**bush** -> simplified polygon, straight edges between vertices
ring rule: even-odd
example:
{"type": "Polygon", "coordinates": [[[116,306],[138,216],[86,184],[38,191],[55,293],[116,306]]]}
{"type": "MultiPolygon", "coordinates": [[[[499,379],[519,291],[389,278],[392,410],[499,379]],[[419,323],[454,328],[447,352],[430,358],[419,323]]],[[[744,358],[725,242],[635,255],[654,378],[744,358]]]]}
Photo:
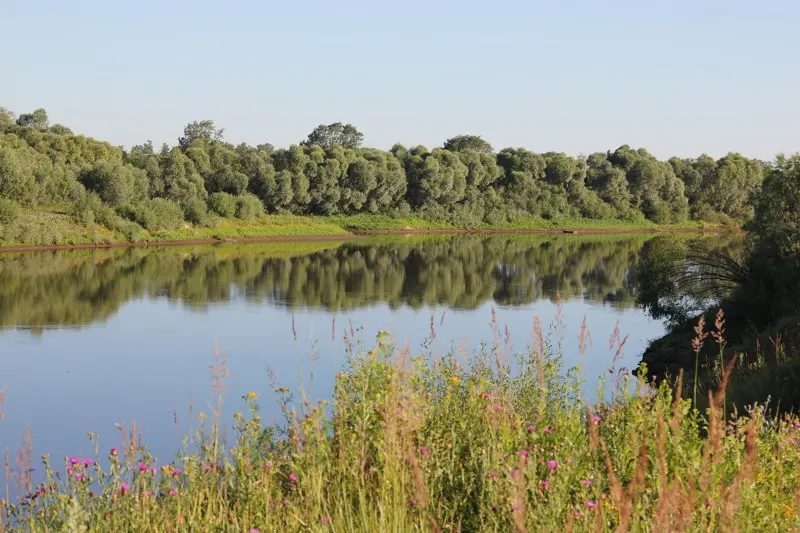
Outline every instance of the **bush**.
{"type": "Polygon", "coordinates": [[[150,231],[154,231],[174,229],[180,226],[184,221],[183,212],[180,206],[174,201],[162,198],[156,198],[141,203],[132,207],[130,212],[134,215],[134,220],[150,231]]]}
{"type": "Polygon", "coordinates": [[[240,219],[250,219],[255,218],[264,213],[264,208],[263,204],[259,198],[250,194],[246,194],[236,198],[235,216],[240,219]]]}
{"type": "Polygon", "coordinates": [[[184,200],[181,204],[181,206],[185,220],[197,225],[201,225],[205,224],[208,218],[208,209],[206,203],[199,198],[194,197],[184,200]]]}
{"type": "Polygon", "coordinates": [[[209,209],[214,213],[225,218],[231,218],[235,216],[237,208],[237,201],[236,197],[230,194],[221,192],[209,194],[208,203],[209,209]]]}
{"type": "Polygon", "coordinates": [[[0,225],[6,226],[11,224],[19,217],[20,211],[20,207],[18,203],[10,199],[0,198],[0,225]]]}

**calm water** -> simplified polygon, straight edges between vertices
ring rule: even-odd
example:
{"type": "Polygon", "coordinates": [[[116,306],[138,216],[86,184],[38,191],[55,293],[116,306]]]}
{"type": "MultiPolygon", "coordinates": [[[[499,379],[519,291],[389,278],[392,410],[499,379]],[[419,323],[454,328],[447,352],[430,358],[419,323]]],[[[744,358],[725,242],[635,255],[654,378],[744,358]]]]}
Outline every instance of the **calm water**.
{"type": "Polygon", "coordinates": [[[632,269],[649,237],[581,237],[461,236],[426,238],[386,238],[345,242],[312,242],[0,254],[0,389],[6,386],[5,417],[0,423],[0,446],[17,450],[26,425],[30,426],[36,453],[52,452],[55,457],[91,453],[86,431],[100,434],[103,451],[119,443],[117,424],[137,423],[147,444],[164,460],[179,448],[179,433],[190,429],[189,404],[197,411],[208,411],[214,395],[208,376],[215,346],[228,355],[230,374],[224,411],[227,416],[243,407],[242,394],[249,391],[262,392],[265,422],[278,420],[267,373],[271,368],[281,385],[296,389],[301,385],[317,400],[332,392],[332,377],[345,363],[343,330],[363,327],[361,335],[369,345],[379,329],[389,329],[398,342],[407,341],[416,355],[435,324],[432,354],[441,354],[466,339],[472,347],[493,338],[489,323],[493,306],[500,324],[509,328],[513,347],[522,349],[527,342],[535,314],[548,326],[556,315],[556,293],[563,297],[567,365],[578,365],[577,335],[585,315],[594,341],[583,362],[590,394],[598,377],[612,365],[608,339],[617,323],[628,338],[625,357],[617,366],[634,367],[647,342],[663,333],[663,326],[635,307],[636,287],[632,269]]]}

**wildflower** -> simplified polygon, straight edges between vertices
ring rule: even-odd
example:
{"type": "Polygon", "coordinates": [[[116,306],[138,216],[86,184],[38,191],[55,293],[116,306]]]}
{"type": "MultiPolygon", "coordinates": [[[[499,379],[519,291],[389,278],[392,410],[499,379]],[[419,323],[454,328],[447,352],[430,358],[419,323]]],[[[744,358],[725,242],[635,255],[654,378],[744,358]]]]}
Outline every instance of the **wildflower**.
{"type": "Polygon", "coordinates": [[[75,479],[79,481],[83,479],[84,478],[84,474],[80,473],[75,473],[74,476],[75,479]]]}
{"type": "Polygon", "coordinates": [[[293,482],[297,482],[298,481],[298,477],[294,474],[290,474],[289,476],[289,480],[293,482]]]}
{"type": "Polygon", "coordinates": [[[202,464],[201,467],[205,472],[210,472],[213,468],[212,466],[204,464],[202,464]]]}
{"type": "Polygon", "coordinates": [[[278,389],[279,394],[280,393],[285,393],[289,392],[289,389],[285,387],[282,387],[278,389]]]}
{"type": "Polygon", "coordinates": [[[69,460],[70,464],[75,465],[79,465],[80,461],[80,459],[75,457],[70,457],[69,460]]]}
{"type": "Polygon", "coordinates": [[[529,457],[530,454],[529,453],[527,450],[521,450],[517,453],[521,456],[525,457],[529,457]]]}
{"type": "Polygon", "coordinates": [[[168,492],[170,496],[175,496],[179,493],[178,492],[176,489],[172,488],[170,488],[168,492]]]}
{"type": "Polygon", "coordinates": [[[576,509],[574,512],[574,516],[577,518],[583,515],[578,511],[576,509]]]}
{"type": "Polygon", "coordinates": [[[255,392],[249,392],[246,394],[246,398],[249,399],[253,399],[258,397],[259,395],[259,393],[255,392]]]}
{"type": "Polygon", "coordinates": [[[545,480],[544,479],[541,483],[543,488],[546,489],[549,487],[550,483],[549,481],[545,480]]]}
{"type": "Polygon", "coordinates": [[[708,499],[706,503],[707,507],[709,507],[709,508],[713,506],[713,501],[710,499],[708,499]]]}
{"type": "Polygon", "coordinates": [[[592,417],[592,422],[595,423],[595,424],[600,422],[600,417],[595,415],[595,416],[592,417]]]}
{"type": "Polygon", "coordinates": [[[390,335],[390,332],[386,330],[379,330],[377,336],[385,336],[390,335]]]}
{"type": "Polygon", "coordinates": [[[591,501],[586,501],[588,502],[585,502],[587,507],[592,508],[597,508],[598,506],[599,505],[595,502],[591,501]]]}
{"type": "Polygon", "coordinates": [[[123,482],[121,485],[121,491],[124,496],[127,492],[128,492],[130,487],[129,486],[127,483],[123,482]]]}
{"type": "Polygon", "coordinates": [[[547,461],[548,468],[552,471],[556,470],[558,466],[558,462],[554,460],[551,460],[547,461]]]}
{"type": "Polygon", "coordinates": [[[241,412],[237,412],[233,414],[234,419],[238,420],[242,418],[243,418],[243,416],[241,412]]]}
{"type": "Polygon", "coordinates": [[[581,480],[581,484],[587,487],[591,486],[593,483],[593,481],[591,480],[581,480]]]}
{"type": "Polygon", "coordinates": [[[177,476],[181,475],[181,473],[180,469],[173,467],[172,470],[172,475],[177,476]]]}
{"type": "Polygon", "coordinates": [[[448,378],[448,382],[449,381],[452,383],[456,384],[460,383],[461,379],[459,377],[455,376],[452,376],[448,378]]]}
{"type": "Polygon", "coordinates": [[[368,356],[373,357],[378,353],[377,349],[373,349],[367,352],[367,354],[368,356]]]}
{"type": "Polygon", "coordinates": [[[537,428],[533,425],[531,425],[526,429],[530,432],[534,432],[536,429],[537,428]]]}
{"type": "Polygon", "coordinates": [[[93,461],[89,459],[84,459],[83,464],[87,467],[91,466],[93,463],[93,461]]]}
{"type": "Polygon", "coordinates": [[[544,429],[544,432],[548,434],[552,432],[552,428],[549,426],[544,429]]]}
{"type": "Polygon", "coordinates": [[[152,491],[147,490],[143,492],[143,495],[146,497],[152,496],[152,491]]]}
{"type": "Polygon", "coordinates": [[[488,392],[485,392],[481,394],[481,395],[483,399],[490,400],[493,398],[492,394],[488,392]]]}
{"type": "Polygon", "coordinates": [[[327,516],[324,516],[320,518],[320,522],[323,524],[327,524],[331,523],[331,518],[327,516]]]}
{"type": "Polygon", "coordinates": [[[140,463],[138,467],[140,472],[144,472],[148,470],[149,468],[149,466],[148,465],[144,463],[140,463]]]}
{"type": "Polygon", "coordinates": [[[116,456],[118,452],[118,448],[114,447],[110,450],[110,454],[113,456],[116,456]]]}
{"type": "Polygon", "coordinates": [[[430,456],[430,452],[425,446],[421,446],[420,445],[419,450],[425,457],[429,457],[430,456]]]}
{"type": "Polygon", "coordinates": [[[491,479],[497,478],[498,474],[493,472],[491,473],[489,473],[487,477],[491,479]]]}
{"type": "Polygon", "coordinates": [[[490,509],[493,512],[497,512],[498,510],[499,509],[495,506],[491,506],[490,509]]]}
{"type": "Polygon", "coordinates": [[[412,497],[409,501],[409,503],[413,506],[415,506],[417,504],[417,500],[413,498],[412,497]]]}
{"type": "Polygon", "coordinates": [[[499,412],[503,410],[503,406],[499,403],[494,406],[495,410],[495,411],[499,412]]]}
{"type": "Polygon", "coordinates": [[[795,428],[800,428],[800,422],[795,422],[794,425],[795,428]]]}
{"type": "Polygon", "coordinates": [[[249,530],[249,532],[247,533],[261,533],[258,529],[252,528],[254,529],[249,530]]]}
{"type": "Polygon", "coordinates": [[[157,472],[156,468],[154,466],[152,469],[151,467],[150,473],[155,476],[157,472]]]}

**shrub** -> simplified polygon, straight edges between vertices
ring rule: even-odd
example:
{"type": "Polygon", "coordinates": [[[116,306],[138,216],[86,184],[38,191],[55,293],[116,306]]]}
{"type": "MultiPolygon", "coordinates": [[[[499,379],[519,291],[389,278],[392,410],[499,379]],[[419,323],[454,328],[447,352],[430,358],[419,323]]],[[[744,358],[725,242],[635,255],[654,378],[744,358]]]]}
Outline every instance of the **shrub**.
{"type": "Polygon", "coordinates": [[[193,197],[185,200],[180,204],[183,211],[184,218],[188,221],[199,226],[205,224],[208,218],[208,209],[206,203],[199,198],[193,197]]]}
{"type": "Polygon", "coordinates": [[[264,213],[264,208],[263,204],[259,198],[251,194],[246,194],[236,198],[235,216],[240,219],[250,219],[255,218],[264,213]]]}
{"type": "Polygon", "coordinates": [[[208,202],[208,206],[211,211],[222,217],[231,218],[235,216],[237,208],[237,201],[236,197],[230,194],[222,192],[209,194],[208,202]]]}
{"type": "Polygon", "coordinates": [[[150,231],[154,231],[174,229],[180,226],[184,221],[182,208],[174,201],[162,198],[156,198],[141,203],[132,207],[132,213],[134,216],[134,220],[150,231]]]}
{"type": "Polygon", "coordinates": [[[19,217],[20,211],[20,206],[15,201],[4,198],[0,198],[0,225],[10,225],[19,217]]]}

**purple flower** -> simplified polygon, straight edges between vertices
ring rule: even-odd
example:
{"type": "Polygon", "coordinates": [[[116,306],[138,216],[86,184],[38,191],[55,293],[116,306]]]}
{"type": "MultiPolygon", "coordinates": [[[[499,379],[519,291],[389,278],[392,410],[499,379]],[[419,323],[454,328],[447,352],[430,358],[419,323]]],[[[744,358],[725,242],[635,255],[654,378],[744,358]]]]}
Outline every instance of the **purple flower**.
{"type": "Polygon", "coordinates": [[[710,499],[708,499],[706,505],[707,503],[707,507],[709,507],[709,508],[713,506],[713,501],[710,499]]]}
{"type": "Polygon", "coordinates": [[[71,457],[70,456],[69,461],[72,465],[77,465],[80,463],[80,459],[76,457],[71,457]]]}
{"type": "Polygon", "coordinates": [[[409,503],[413,506],[415,506],[417,504],[417,500],[413,498],[412,497],[409,501],[409,503]]]}
{"type": "Polygon", "coordinates": [[[140,463],[138,467],[140,472],[148,471],[149,467],[148,465],[144,463],[140,463]]]}
{"type": "Polygon", "coordinates": [[[110,454],[113,456],[116,456],[118,452],[118,448],[114,447],[110,450],[110,454]]]}
{"type": "Polygon", "coordinates": [[[84,479],[84,475],[81,473],[75,473],[74,476],[75,479],[80,481],[80,480],[84,479]]]}
{"type": "Polygon", "coordinates": [[[547,463],[548,468],[552,471],[556,470],[558,466],[558,462],[554,460],[548,460],[547,463]]]}
{"type": "Polygon", "coordinates": [[[598,505],[596,502],[588,501],[586,502],[585,502],[587,507],[591,508],[595,508],[599,506],[598,505]]]}
{"type": "Polygon", "coordinates": [[[526,429],[530,432],[532,432],[536,430],[536,427],[533,425],[531,425],[526,429]]]}
{"type": "Polygon", "coordinates": [[[430,455],[430,451],[424,446],[419,446],[419,450],[425,457],[429,457],[430,455]]]}
{"type": "Polygon", "coordinates": [[[496,412],[499,412],[503,410],[503,408],[502,404],[499,404],[499,403],[495,405],[494,408],[496,412]]]}
{"type": "Polygon", "coordinates": [[[552,428],[549,426],[544,429],[544,432],[549,434],[550,433],[552,432],[552,428]]]}
{"type": "Polygon", "coordinates": [[[496,478],[498,474],[493,472],[491,473],[489,473],[487,477],[491,479],[496,478]]]}
{"type": "Polygon", "coordinates": [[[179,493],[178,492],[176,489],[172,488],[170,488],[168,492],[170,496],[175,496],[179,493]]]}
{"type": "Polygon", "coordinates": [[[127,493],[129,490],[129,486],[127,483],[123,482],[121,485],[121,490],[123,495],[127,493]]]}
{"type": "Polygon", "coordinates": [[[591,480],[581,480],[581,484],[588,487],[592,485],[593,483],[593,481],[591,480]]]}
{"type": "Polygon", "coordinates": [[[249,530],[249,532],[247,533],[261,533],[258,529],[252,528],[254,529],[249,530]]]}
{"type": "Polygon", "coordinates": [[[294,474],[290,474],[289,476],[289,480],[293,482],[297,482],[298,481],[298,477],[294,474]]]}
{"type": "Polygon", "coordinates": [[[591,420],[592,420],[593,423],[599,423],[601,419],[600,418],[599,416],[593,416],[591,420]]]}
{"type": "Polygon", "coordinates": [[[173,467],[172,469],[172,473],[174,476],[178,476],[182,473],[181,472],[178,468],[173,467]]]}
{"type": "Polygon", "coordinates": [[[544,479],[541,483],[543,488],[547,489],[549,487],[550,483],[549,481],[545,480],[544,479]]]}
{"type": "Polygon", "coordinates": [[[521,450],[517,453],[521,456],[525,457],[529,457],[530,454],[529,453],[527,450],[521,450]]]}
{"type": "Polygon", "coordinates": [[[497,512],[498,510],[499,509],[495,506],[491,506],[490,509],[493,512],[497,512]]]}
{"type": "Polygon", "coordinates": [[[210,472],[213,468],[213,467],[209,465],[204,464],[203,463],[202,468],[205,472],[210,472]]]}
{"type": "Polygon", "coordinates": [[[93,463],[93,461],[89,459],[84,459],[83,464],[88,467],[89,465],[90,467],[93,463]]]}

